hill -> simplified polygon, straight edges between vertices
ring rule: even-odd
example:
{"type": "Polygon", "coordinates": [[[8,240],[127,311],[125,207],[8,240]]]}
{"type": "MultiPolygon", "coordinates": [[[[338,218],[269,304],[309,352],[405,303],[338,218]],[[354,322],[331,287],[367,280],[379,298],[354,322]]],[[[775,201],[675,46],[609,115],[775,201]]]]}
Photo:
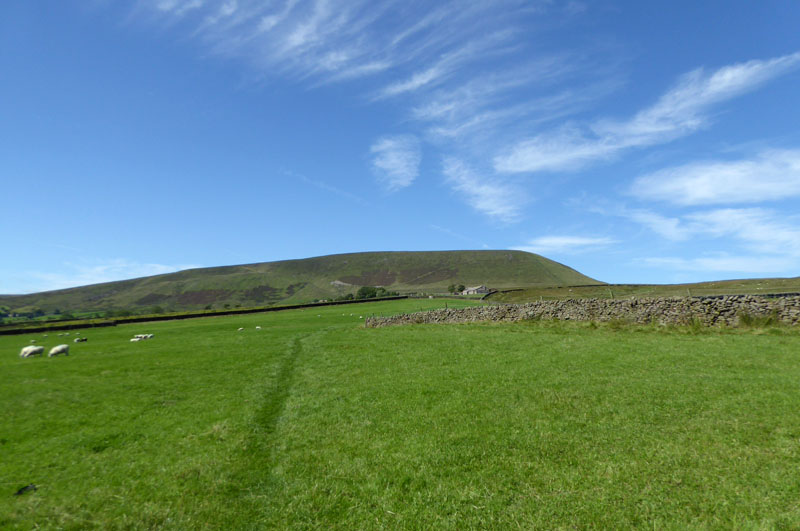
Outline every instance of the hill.
{"type": "Polygon", "coordinates": [[[78,312],[118,309],[138,310],[156,308],[173,311],[225,307],[299,303],[344,296],[355,292],[362,286],[380,286],[403,293],[444,293],[450,284],[483,285],[497,289],[523,287],[550,287],[570,285],[603,284],[566,266],[535,254],[519,251],[439,251],[435,252],[377,252],[342,254],[303,259],[195,269],[160,275],[33,294],[0,296],[0,306],[8,306],[13,311],[29,311],[34,307],[50,313],[56,310],[78,312]]]}

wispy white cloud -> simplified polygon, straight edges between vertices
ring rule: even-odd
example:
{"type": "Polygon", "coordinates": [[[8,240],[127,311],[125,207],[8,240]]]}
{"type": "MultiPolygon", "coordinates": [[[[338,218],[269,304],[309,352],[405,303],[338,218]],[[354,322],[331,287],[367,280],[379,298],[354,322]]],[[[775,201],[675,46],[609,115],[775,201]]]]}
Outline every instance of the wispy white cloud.
{"type": "Polygon", "coordinates": [[[153,5],[157,10],[180,16],[186,14],[187,12],[201,8],[204,4],[203,0],[156,0],[153,5]]]}
{"type": "Polygon", "coordinates": [[[609,158],[626,149],[661,144],[691,133],[709,124],[707,111],[712,106],[753,90],[759,86],[800,66],[800,52],[767,60],[756,60],[724,67],[709,74],[702,69],[697,69],[685,75],[652,106],[641,111],[627,121],[601,120],[587,127],[566,126],[554,132],[540,135],[519,142],[504,153],[495,157],[494,163],[496,171],[509,173],[574,170],[590,162],[609,158]]]}
{"type": "Polygon", "coordinates": [[[700,238],[720,239],[724,238],[736,243],[753,252],[796,256],[800,258],[800,226],[796,217],[787,217],[784,213],[762,208],[728,208],[697,211],[678,216],[666,216],[649,210],[639,209],[627,209],[623,207],[603,213],[620,216],[636,222],[652,230],[666,239],[677,241],[683,241],[700,238]]]}
{"type": "Polygon", "coordinates": [[[640,224],[645,226],[668,240],[677,241],[685,240],[690,236],[690,232],[680,218],[676,217],[665,216],[651,211],[640,209],[634,210],[623,210],[622,215],[640,224]]]}
{"type": "Polygon", "coordinates": [[[418,103],[411,108],[411,115],[413,119],[430,125],[428,131],[436,136],[455,139],[489,130],[493,132],[503,129],[509,130],[513,124],[519,127],[560,117],[580,110],[583,104],[605,91],[597,84],[590,84],[580,90],[564,89],[555,93],[532,97],[528,95],[533,87],[540,91],[574,73],[577,67],[574,61],[564,56],[549,56],[506,71],[491,72],[460,83],[455,83],[429,93],[418,103]]]}
{"type": "Polygon", "coordinates": [[[794,224],[784,215],[767,209],[757,208],[749,208],[735,209],[729,208],[695,213],[687,216],[687,229],[693,233],[709,235],[716,238],[730,237],[741,242],[750,250],[760,253],[791,256],[800,258],[800,226],[794,224]]]}
{"type": "Polygon", "coordinates": [[[472,208],[492,218],[502,222],[511,223],[519,220],[521,207],[525,200],[524,194],[518,189],[513,186],[479,174],[462,162],[454,158],[448,158],[444,160],[443,171],[446,181],[457,193],[461,195],[472,208]]]}
{"type": "Polygon", "coordinates": [[[440,83],[449,76],[462,65],[469,62],[474,62],[488,54],[498,53],[501,44],[509,39],[511,32],[507,31],[500,31],[483,38],[469,41],[443,54],[434,64],[425,67],[421,70],[414,73],[407,79],[393,83],[381,90],[377,98],[383,98],[392,97],[416,91],[424,87],[429,87],[440,83]]]}
{"type": "Polygon", "coordinates": [[[386,136],[379,139],[372,145],[370,151],[373,156],[372,167],[380,182],[390,191],[396,191],[411,185],[418,175],[421,161],[421,150],[419,140],[414,135],[400,135],[396,136],[386,136]]]}
{"type": "MultiPolygon", "coordinates": [[[[541,54],[528,48],[526,25],[550,12],[559,17],[566,16],[547,0],[531,2],[509,0],[487,3],[446,0],[429,9],[421,19],[416,11],[397,1],[375,3],[364,0],[335,3],[328,0],[289,0],[264,2],[252,0],[191,0],[199,3],[187,11],[179,0],[140,0],[151,7],[150,11],[168,20],[179,19],[183,29],[195,24],[192,35],[219,55],[252,62],[263,75],[298,81],[315,88],[332,83],[362,81],[362,97],[376,104],[390,99],[399,104],[407,104],[411,118],[426,129],[416,137],[445,140],[438,148],[463,159],[480,160],[490,152],[488,146],[480,156],[471,148],[497,143],[495,134],[502,129],[508,137],[513,123],[515,128],[575,112],[591,90],[560,88],[555,95],[546,89],[586,68],[578,52],[541,54]]],[[[511,186],[492,176],[454,171],[448,183],[474,207],[494,218],[508,222],[518,218],[520,201],[509,201],[511,186]]],[[[373,169],[390,191],[407,187],[417,177],[420,151],[418,141],[412,147],[395,137],[386,137],[372,145],[373,169]]],[[[573,16],[582,9],[567,9],[573,16]]]]}
{"type": "Polygon", "coordinates": [[[658,200],[680,205],[752,203],[770,200],[777,200],[800,196],[800,150],[767,150],[752,159],[732,161],[703,161],[665,169],[637,178],[631,187],[630,192],[641,199],[658,200]]]}
{"type": "Polygon", "coordinates": [[[392,1],[377,3],[361,0],[336,3],[329,0],[291,0],[266,2],[250,0],[139,0],[139,10],[164,19],[180,19],[185,26],[195,25],[191,35],[206,42],[215,53],[250,61],[266,75],[311,80],[311,85],[390,73],[381,80],[384,96],[400,95],[431,85],[450,75],[461,65],[497,52],[506,45],[514,32],[508,29],[515,13],[524,13],[526,9],[517,2],[505,0],[497,4],[468,4],[455,0],[440,3],[421,20],[399,2],[392,1]]]}
{"type": "Polygon", "coordinates": [[[207,15],[204,22],[204,26],[212,26],[218,24],[223,20],[235,14],[238,8],[238,4],[237,0],[227,0],[220,5],[216,12],[207,15]]]}
{"type": "Polygon", "coordinates": [[[560,236],[545,236],[532,239],[525,244],[520,246],[514,247],[514,249],[545,255],[552,254],[576,254],[610,246],[619,242],[613,238],[603,237],[594,237],[562,235],[560,236]]]}
{"type": "Polygon", "coordinates": [[[435,65],[414,74],[407,80],[397,82],[390,85],[381,91],[380,97],[388,97],[414,91],[422,87],[430,84],[434,81],[439,79],[447,70],[440,65],[435,65]]]}

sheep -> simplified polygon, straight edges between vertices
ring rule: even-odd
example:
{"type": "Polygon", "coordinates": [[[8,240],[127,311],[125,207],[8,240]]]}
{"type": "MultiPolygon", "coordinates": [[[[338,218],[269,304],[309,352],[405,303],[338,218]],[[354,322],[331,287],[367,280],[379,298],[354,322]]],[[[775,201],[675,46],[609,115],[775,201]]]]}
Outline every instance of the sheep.
{"type": "Polygon", "coordinates": [[[69,345],[64,344],[53,347],[48,353],[48,357],[53,357],[62,354],[66,356],[69,354],[69,345]]]}
{"type": "Polygon", "coordinates": [[[135,337],[130,339],[130,342],[137,342],[142,341],[142,338],[138,337],[135,337]]]}
{"type": "Polygon", "coordinates": [[[236,331],[242,331],[245,329],[241,327],[236,331]]]}
{"type": "Polygon", "coordinates": [[[133,337],[136,338],[138,338],[138,340],[145,340],[150,339],[155,335],[151,334],[137,334],[133,337]]]}
{"type": "Polygon", "coordinates": [[[74,340],[75,343],[83,342],[87,342],[89,340],[85,337],[82,338],[80,337],[76,338],[74,340]]]}
{"type": "Polygon", "coordinates": [[[256,326],[255,328],[256,330],[260,330],[261,328],[261,326],[256,326]]]}
{"type": "Polygon", "coordinates": [[[22,348],[20,352],[20,357],[25,358],[42,355],[44,350],[44,346],[34,346],[30,345],[32,346],[27,346],[22,348]]]}

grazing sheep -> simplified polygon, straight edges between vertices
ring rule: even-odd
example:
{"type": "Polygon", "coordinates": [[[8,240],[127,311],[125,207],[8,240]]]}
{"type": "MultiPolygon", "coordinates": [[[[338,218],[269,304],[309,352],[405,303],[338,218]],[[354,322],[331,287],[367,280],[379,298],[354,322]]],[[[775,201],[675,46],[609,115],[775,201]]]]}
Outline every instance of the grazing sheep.
{"type": "Polygon", "coordinates": [[[27,346],[22,348],[20,355],[21,358],[26,358],[35,356],[42,355],[45,347],[39,346],[27,346]]]}
{"type": "Polygon", "coordinates": [[[64,344],[53,347],[48,353],[48,357],[53,357],[62,354],[66,356],[69,352],[69,345],[64,344]]]}
{"type": "Polygon", "coordinates": [[[261,326],[256,326],[256,328],[255,326],[256,330],[260,330],[261,328],[261,326]]]}
{"type": "Polygon", "coordinates": [[[142,338],[138,337],[135,337],[130,339],[130,342],[137,342],[142,341],[142,338]]]}
{"type": "Polygon", "coordinates": [[[82,338],[80,337],[76,338],[74,340],[75,343],[83,342],[87,342],[89,340],[85,337],[82,338]]]}
{"type": "Polygon", "coordinates": [[[239,330],[237,331],[242,331],[245,329],[241,327],[237,329],[239,330]]]}
{"type": "Polygon", "coordinates": [[[153,334],[137,334],[133,337],[136,338],[138,338],[140,340],[145,340],[149,339],[153,337],[153,334]]]}

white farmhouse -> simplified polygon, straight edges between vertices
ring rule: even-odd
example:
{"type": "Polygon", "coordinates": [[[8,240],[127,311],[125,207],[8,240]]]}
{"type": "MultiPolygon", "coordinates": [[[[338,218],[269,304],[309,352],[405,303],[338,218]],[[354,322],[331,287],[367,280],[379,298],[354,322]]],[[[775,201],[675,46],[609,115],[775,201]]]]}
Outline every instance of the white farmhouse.
{"type": "Polygon", "coordinates": [[[462,291],[462,295],[483,294],[489,293],[490,290],[484,285],[466,288],[462,291]]]}

